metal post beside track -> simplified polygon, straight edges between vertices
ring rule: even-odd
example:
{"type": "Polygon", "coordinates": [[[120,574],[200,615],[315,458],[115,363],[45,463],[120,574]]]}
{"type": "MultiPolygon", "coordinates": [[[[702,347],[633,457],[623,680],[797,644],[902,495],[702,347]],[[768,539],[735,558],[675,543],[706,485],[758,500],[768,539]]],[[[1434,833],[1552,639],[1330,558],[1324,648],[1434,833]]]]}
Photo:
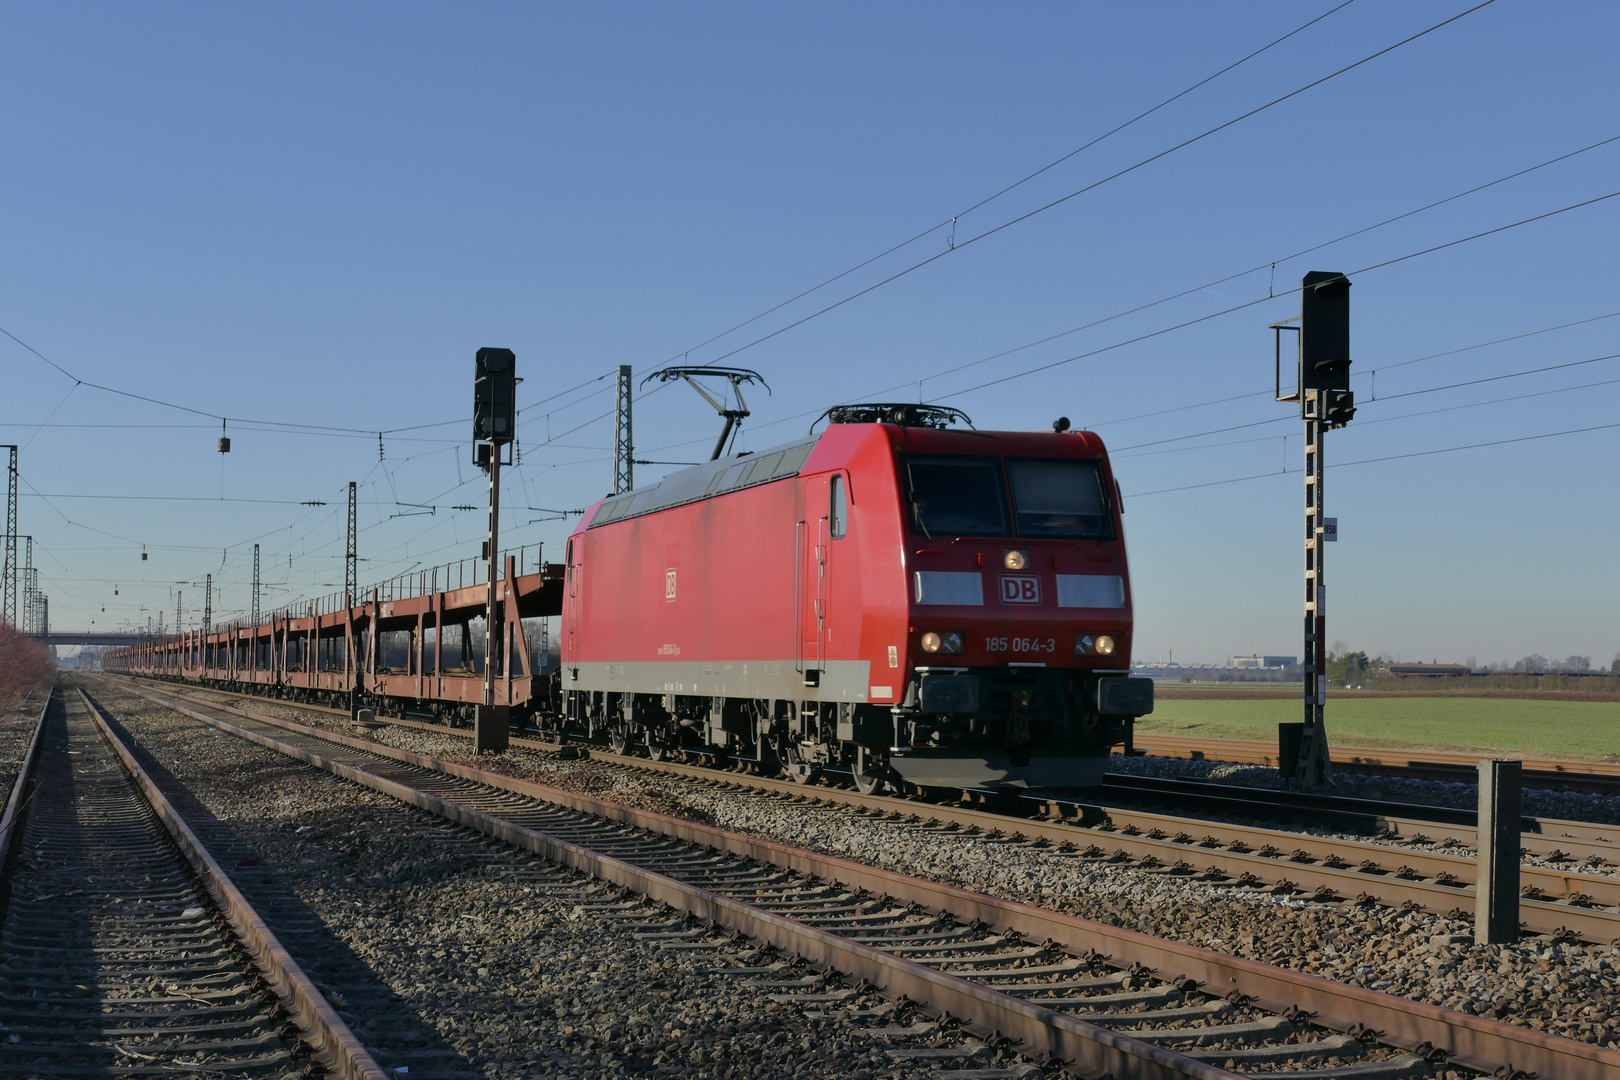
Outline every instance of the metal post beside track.
{"type": "Polygon", "coordinates": [[[1302,671],[1304,716],[1302,725],[1279,725],[1279,761],[1282,782],[1297,790],[1318,791],[1332,784],[1331,763],[1324,722],[1329,660],[1326,642],[1324,548],[1327,541],[1336,539],[1336,531],[1324,514],[1325,432],[1345,425],[1354,416],[1354,398],[1350,390],[1349,315],[1349,279],[1337,272],[1312,271],[1303,277],[1300,288],[1301,312],[1300,317],[1273,324],[1276,400],[1299,403],[1304,424],[1305,575],[1302,671]],[[1295,382],[1289,394],[1283,394],[1280,335],[1285,330],[1297,332],[1295,382]]]}
{"type": "Polygon", "coordinates": [[[509,706],[496,703],[496,674],[509,661],[509,650],[502,648],[501,612],[497,592],[501,450],[515,438],[515,354],[508,349],[486,348],[478,350],[476,361],[474,421],[475,441],[475,461],[488,471],[489,485],[488,527],[484,553],[486,564],[486,614],[484,664],[484,702],[475,709],[475,752],[503,752],[509,745],[509,706]]]}
{"type": "Polygon", "coordinates": [[[1478,866],[1476,882],[1475,942],[1481,944],[1515,943],[1519,936],[1521,844],[1521,783],[1522,763],[1518,761],[1487,759],[1479,761],[1479,791],[1477,837],[1478,866]]]}
{"type": "Polygon", "coordinates": [[[9,450],[9,464],[7,476],[6,532],[3,540],[4,544],[3,565],[0,569],[0,620],[15,627],[17,619],[17,577],[18,481],[18,460],[19,446],[8,445],[2,448],[9,450]]]}
{"type": "Polygon", "coordinates": [[[1324,506],[1324,438],[1327,426],[1321,417],[1321,391],[1304,391],[1305,432],[1304,467],[1305,513],[1305,583],[1303,653],[1302,661],[1304,716],[1300,742],[1292,778],[1292,786],[1307,791],[1321,790],[1331,782],[1331,765],[1324,723],[1327,676],[1327,651],[1325,639],[1324,506]]]}
{"type": "Polygon", "coordinates": [[[484,661],[484,703],[478,713],[475,728],[475,751],[480,752],[487,750],[497,751],[506,749],[506,709],[497,707],[495,686],[497,666],[501,659],[498,643],[500,639],[497,590],[500,478],[500,446],[492,445],[489,467],[489,502],[486,547],[486,615],[484,661]]]}

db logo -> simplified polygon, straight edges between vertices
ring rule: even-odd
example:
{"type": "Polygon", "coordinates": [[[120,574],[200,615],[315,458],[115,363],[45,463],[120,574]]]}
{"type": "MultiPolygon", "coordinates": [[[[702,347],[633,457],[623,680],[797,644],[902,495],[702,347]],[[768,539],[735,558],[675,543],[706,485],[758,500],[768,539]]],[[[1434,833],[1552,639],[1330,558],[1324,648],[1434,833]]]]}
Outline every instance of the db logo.
{"type": "Polygon", "coordinates": [[[665,597],[666,601],[674,601],[676,598],[676,583],[677,579],[676,570],[672,568],[666,570],[665,579],[665,597]]]}
{"type": "Polygon", "coordinates": [[[1040,581],[1037,576],[1017,576],[1007,575],[1000,578],[1001,588],[1001,600],[1005,604],[1039,605],[1041,601],[1040,581]]]}

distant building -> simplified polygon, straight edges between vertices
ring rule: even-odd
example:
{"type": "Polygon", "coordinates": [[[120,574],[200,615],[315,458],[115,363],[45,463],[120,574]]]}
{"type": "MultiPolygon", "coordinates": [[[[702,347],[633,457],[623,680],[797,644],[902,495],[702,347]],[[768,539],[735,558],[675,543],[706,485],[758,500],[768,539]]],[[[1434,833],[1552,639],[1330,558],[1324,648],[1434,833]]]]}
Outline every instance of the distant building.
{"type": "Polygon", "coordinates": [[[1297,658],[1292,656],[1267,656],[1253,655],[1251,656],[1234,656],[1232,663],[1233,667],[1239,669],[1281,669],[1297,666],[1297,658]]]}
{"type": "Polygon", "coordinates": [[[1443,664],[1436,663],[1390,663],[1387,668],[1390,674],[1400,676],[1451,677],[1471,675],[1472,670],[1468,665],[1454,664],[1443,664]]]}

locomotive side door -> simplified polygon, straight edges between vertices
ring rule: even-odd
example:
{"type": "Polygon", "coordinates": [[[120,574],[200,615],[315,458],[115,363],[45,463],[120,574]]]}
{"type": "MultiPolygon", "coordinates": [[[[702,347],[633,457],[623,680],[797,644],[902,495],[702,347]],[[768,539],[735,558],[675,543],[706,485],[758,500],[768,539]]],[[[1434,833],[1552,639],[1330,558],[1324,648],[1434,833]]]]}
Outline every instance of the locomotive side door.
{"type": "Polygon", "coordinates": [[[830,653],[831,587],[835,564],[836,541],[845,534],[848,519],[847,480],[842,473],[810,478],[804,489],[804,517],[798,524],[798,586],[796,590],[799,628],[798,669],[806,674],[806,685],[817,685],[830,653]]]}
{"type": "Polygon", "coordinates": [[[580,575],[582,570],[579,559],[578,537],[572,537],[567,541],[565,558],[566,574],[565,629],[564,646],[566,659],[573,659],[577,657],[576,629],[579,618],[580,575]]]}
{"type": "Polygon", "coordinates": [[[825,531],[823,517],[826,502],[827,478],[817,476],[806,479],[802,491],[801,515],[796,527],[796,559],[795,616],[796,668],[804,674],[806,685],[815,685],[821,669],[823,632],[825,623],[824,584],[827,569],[825,531]]]}

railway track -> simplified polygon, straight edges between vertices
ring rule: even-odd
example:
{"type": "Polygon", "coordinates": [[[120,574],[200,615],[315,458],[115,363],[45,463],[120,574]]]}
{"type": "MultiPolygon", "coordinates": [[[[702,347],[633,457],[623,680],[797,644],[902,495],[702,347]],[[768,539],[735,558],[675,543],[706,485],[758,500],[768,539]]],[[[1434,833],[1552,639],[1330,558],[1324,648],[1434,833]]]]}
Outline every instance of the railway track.
{"type": "MultiPolygon", "coordinates": [[[[699,944],[706,935],[739,933],[814,962],[827,992],[798,998],[832,1007],[876,985],[893,998],[924,1002],[935,1015],[971,1018],[965,1025],[981,1034],[1016,1039],[1023,1052],[1118,1077],[1226,1077],[1284,1072],[1296,1078],[1399,1078],[1431,1075],[1450,1056],[1446,1071],[1576,1078],[1608,1076],[1620,1065],[1620,1052],[1152,937],[653,812],[641,810],[274,719],[180,705],[142,689],[142,695],[205,723],[642,894],[708,924],[706,929],[673,922],[668,932],[699,944]]],[[[1015,1070],[969,1072],[973,1075],[1016,1075],[1015,1070]]]]}
{"type": "MultiPolygon", "coordinates": [[[[1435,841],[1444,846],[1477,845],[1477,814],[1476,810],[1221,785],[1198,780],[1108,774],[1108,781],[1098,789],[1099,796],[1122,799],[1159,798],[1216,812],[1243,814],[1258,818],[1304,823],[1317,827],[1421,843],[1435,841]]],[[[1563,819],[1526,817],[1521,828],[1521,846],[1526,854],[1560,862],[1604,864],[1620,863],[1620,826],[1563,819]]]]}
{"type": "MultiPolygon", "coordinates": [[[[1357,772],[1396,774],[1422,778],[1472,782],[1477,778],[1477,763],[1491,755],[1457,751],[1440,751],[1351,747],[1333,747],[1330,754],[1334,767],[1357,772]]],[[[1275,744],[1256,740],[1233,740],[1138,734],[1134,738],[1134,747],[1155,756],[1213,760],[1278,767],[1278,751],[1275,744]]],[[[1605,794],[1620,792],[1620,763],[1579,761],[1544,758],[1519,758],[1523,764],[1523,783],[1605,794]]]]}
{"type": "MultiPolygon", "coordinates": [[[[1323,900],[1412,907],[1440,914],[1472,915],[1477,864],[1474,857],[1425,847],[1405,847],[1041,797],[1002,799],[986,810],[918,802],[830,787],[808,787],[780,780],[721,772],[710,768],[590,751],[592,760],[707,784],[720,783],[795,798],[807,798],[874,812],[925,816],[947,827],[998,837],[1006,834],[1075,849],[1078,858],[1158,868],[1323,900]]],[[[1620,877],[1581,870],[1620,861],[1620,850],[1597,838],[1604,830],[1574,822],[1535,821],[1542,834],[1526,834],[1527,849],[1544,861],[1521,867],[1521,927],[1528,933],[1608,944],[1620,940],[1620,877]],[[1587,837],[1560,834],[1588,828],[1587,837]]],[[[1401,825],[1408,841],[1472,846],[1476,838],[1472,827],[1385,816],[1383,828],[1401,825]]],[[[471,738],[467,731],[405,720],[387,721],[434,733],[471,738]]],[[[513,744],[554,751],[556,744],[518,738],[513,744]]],[[[275,720],[237,710],[238,715],[275,720]]]]}
{"type": "Polygon", "coordinates": [[[0,825],[6,853],[4,924],[0,944],[0,1074],[65,1076],[206,1074],[212,1076],[382,1079],[384,1075],[191,831],[80,696],[52,691],[0,825]]]}

